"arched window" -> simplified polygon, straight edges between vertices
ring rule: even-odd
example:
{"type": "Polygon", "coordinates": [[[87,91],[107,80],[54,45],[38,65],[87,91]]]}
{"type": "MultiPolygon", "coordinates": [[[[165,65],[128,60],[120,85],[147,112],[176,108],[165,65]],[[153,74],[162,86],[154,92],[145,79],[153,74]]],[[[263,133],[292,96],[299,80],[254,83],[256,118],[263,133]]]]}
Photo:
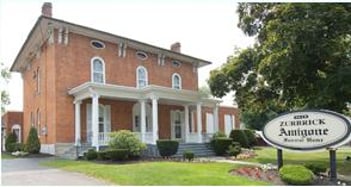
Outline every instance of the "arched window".
{"type": "Polygon", "coordinates": [[[105,67],[103,59],[99,57],[93,57],[91,61],[91,81],[97,83],[105,83],[105,67]]]}
{"type": "Polygon", "coordinates": [[[182,89],[182,83],[180,75],[176,73],[175,72],[172,76],[172,88],[175,89],[182,89]]]}
{"type": "Polygon", "coordinates": [[[137,88],[142,88],[148,85],[148,74],[146,68],[142,66],[139,66],[136,71],[136,78],[137,84],[137,88]]]}

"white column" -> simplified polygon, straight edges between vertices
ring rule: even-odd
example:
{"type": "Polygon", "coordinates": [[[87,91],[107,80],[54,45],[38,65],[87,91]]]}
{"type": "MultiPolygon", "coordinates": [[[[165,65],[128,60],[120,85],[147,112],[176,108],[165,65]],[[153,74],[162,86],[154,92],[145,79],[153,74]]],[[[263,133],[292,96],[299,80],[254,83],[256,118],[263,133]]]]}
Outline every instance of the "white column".
{"type": "Polygon", "coordinates": [[[92,142],[92,146],[95,146],[97,151],[99,150],[99,129],[98,125],[99,121],[99,95],[95,94],[93,94],[92,99],[92,129],[93,133],[92,142]]]}
{"type": "Polygon", "coordinates": [[[213,109],[213,116],[214,124],[213,122],[214,126],[214,131],[217,132],[219,131],[219,127],[218,118],[219,120],[218,115],[218,104],[216,104],[216,105],[213,109]]]}
{"type": "Polygon", "coordinates": [[[80,106],[82,102],[79,100],[75,101],[74,100],[75,110],[75,144],[76,146],[80,146],[81,142],[81,128],[80,115],[81,117],[80,112],[80,106]]]}
{"type": "Polygon", "coordinates": [[[146,126],[146,118],[145,103],[147,101],[143,100],[138,101],[140,102],[141,110],[141,129],[140,127],[141,131],[141,140],[144,144],[145,142],[146,126]]]}
{"type": "Polygon", "coordinates": [[[202,107],[201,103],[197,103],[197,131],[198,139],[198,143],[202,143],[202,114],[201,107],[202,107]]]}
{"type": "Polygon", "coordinates": [[[189,130],[189,106],[187,105],[184,106],[185,118],[185,141],[186,143],[190,140],[188,140],[189,130]]]}
{"type": "Polygon", "coordinates": [[[153,129],[152,133],[153,139],[153,143],[156,144],[156,142],[158,139],[158,98],[155,96],[154,96],[150,99],[152,99],[152,117],[153,121],[152,119],[153,124],[152,122],[153,128],[151,129],[153,129]]]}

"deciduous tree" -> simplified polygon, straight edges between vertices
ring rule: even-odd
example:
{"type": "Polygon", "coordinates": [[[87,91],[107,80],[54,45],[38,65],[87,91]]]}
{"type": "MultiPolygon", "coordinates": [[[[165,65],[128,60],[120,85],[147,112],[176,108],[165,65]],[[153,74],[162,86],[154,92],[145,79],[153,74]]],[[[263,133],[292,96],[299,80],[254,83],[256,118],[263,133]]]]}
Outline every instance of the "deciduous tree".
{"type": "Polygon", "coordinates": [[[341,3],[329,3],[325,4],[315,3],[300,3],[296,4],[288,3],[240,3],[237,10],[239,17],[239,26],[246,35],[258,38],[255,46],[244,50],[228,58],[228,62],[220,68],[211,72],[209,83],[213,95],[221,97],[230,91],[235,89],[235,98],[242,113],[243,121],[256,128],[260,128],[267,120],[284,111],[300,109],[322,108],[347,113],[347,102],[351,101],[351,4],[341,3]]]}

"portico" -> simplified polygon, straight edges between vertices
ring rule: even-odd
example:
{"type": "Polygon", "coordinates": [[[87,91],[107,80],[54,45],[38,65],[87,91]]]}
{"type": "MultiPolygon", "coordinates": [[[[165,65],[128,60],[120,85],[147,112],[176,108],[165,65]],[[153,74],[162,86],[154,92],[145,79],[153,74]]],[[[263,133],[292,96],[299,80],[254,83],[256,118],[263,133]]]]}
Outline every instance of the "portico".
{"type": "MultiPolygon", "coordinates": [[[[213,109],[213,119],[214,129],[218,131],[218,106],[221,100],[202,98],[197,91],[179,90],[151,85],[142,88],[138,88],[115,85],[87,82],[70,90],[68,93],[74,97],[75,113],[75,143],[78,147],[82,142],[81,133],[81,105],[83,100],[91,100],[91,108],[89,104],[87,115],[87,141],[98,150],[100,145],[106,145],[108,141],[108,133],[111,132],[111,126],[116,125],[111,123],[111,116],[117,114],[111,113],[111,109],[107,106],[101,106],[100,100],[119,100],[123,101],[134,102],[131,116],[133,125],[130,129],[137,134],[142,142],[149,144],[156,144],[156,141],[162,136],[162,132],[166,132],[170,134],[169,138],[178,140],[185,143],[201,143],[206,140],[206,133],[203,132],[202,115],[202,107],[208,107],[213,109]],[[168,105],[176,106],[176,109],[170,109],[168,123],[163,120],[159,123],[159,119],[164,119],[160,115],[160,108],[158,107],[168,105]],[[91,112],[91,118],[89,122],[90,114],[91,112]]],[[[123,128],[117,127],[118,131],[123,128]]]]}

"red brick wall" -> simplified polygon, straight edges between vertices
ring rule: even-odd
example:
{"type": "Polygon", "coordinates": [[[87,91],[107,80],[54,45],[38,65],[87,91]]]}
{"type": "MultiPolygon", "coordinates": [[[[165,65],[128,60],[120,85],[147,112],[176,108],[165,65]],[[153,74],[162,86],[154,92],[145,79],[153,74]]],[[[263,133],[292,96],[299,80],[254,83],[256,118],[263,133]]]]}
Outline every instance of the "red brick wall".
{"type": "MultiPolygon", "coordinates": [[[[127,53],[125,58],[118,57],[118,45],[104,41],[106,47],[103,49],[95,49],[91,47],[90,42],[93,39],[70,32],[68,45],[60,44],[55,44],[55,73],[56,77],[55,82],[56,87],[55,100],[57,104],[55,108],[56,112],[56,130],[57,134],[56,139],[57,142],[71,142],[74,138],[74,114],[73,97],[67,95],[68,90],[83,83],[91,80],[91,59],[96,56],[103,58],[105,63],[105,67],[106,83],[120,85],[136,87],[136,69],[140,64],[147,69],[148,73],[149,84],[152,84],[167,87],[171,87],[171,78],[173,73],[178,73],[182,78],[182,88],[189,90],[197,90],[197,72],[193,73],[193,66],[188,63],[182,63],[181,67],[176,68],[171,65],[171,59],[167,58],[164,66],[157,65],[157,54],[148,53],[148,59],[144,61],[139,60],[135,54],[137,50],[131,48],[127,48],[127,53]]],[[[132,117],[127,120],[132,120],[132,117]]]]}
{"type": "MultiPolygon", "coordinates": [[[[184,62],[179,68],[173,67],[171,63],[172,59],[166,58],[166,62],[164,66],[158,66],[157,54],[148,53],[148,59],[144,61],[138,59],[135,54],[137,50],[131,48],[127,48],[127,53],[125,58],[118,57],[118,44],[103,41],[105,44],[105,49],[95,49],[91,47],[90,42],[93,39],[72,33],[69,33],[69,41],[67,45],[57,43],[57,30],[55,30],[55,44],[44,44],[39,57],[32,60],[31,66],[28,70],[23,72],[24,88],[24,111],[23,118],[24,128],[23,130],[25,138],[28,134],[31,123],[31,111],[36,119],[36,113],[39,108],[41,115],[40,122],[41,126],[47,125],[48,132],[47,136],[41,136],[41,142],[44,144],[74,142],[74,110],[73,97],[67,94],[69,90],[85,82],[89,82],[91,78],[91,59],[96,56],[103,58],[105,63],[105,67],[106,83],[120,85],[136,87],[136,69],[140,64],[147,69],[149,84],[157,85],[167,87],[171,87],[171,78],[173,73],[178,73],[182,78],[182,88],[195,91],[198,90],[198,74],[193,72],[193,65],[184,62]],[[41,85],[41,89],[40,94],[35,93],[36,81],[33,77],[33,72],[33,71],[40,67],[41,85]]],[[[100,99],[100,103],[111,105],[111,118],[112,130],[123,129],[132,129],[132,108],[135,101],[124,101],[100,99]]],[[[184,110],[184,106],[159,105],[159,133],[160,138],[170,138],[170,111],[175,109],[184,110]]],[[[223,130],[224,118],[224,114],[234,114],[236,117],[236,125],[239,126],[239,118],[236,109],[221,107],[219,111],[219,128],[223,130]]],[[[81,106],[81,117],[82,137],[84,140],[86,133],[86,103],[91,102],[90,99],[86,99],[81,106]]],[[[203,109],[203,132],[206,132],[206,122],[205,115],[206,109],[203,109]]],[[[208,109],[211,113],[213,109],[208,109]]]]}
{"type": "Polygon", "coordinates": [[[3,123],[5,128],[6,134],[9,134],[11,131],[12,130],[12,126],[17,124],[20,125],[21,129],[21,138],[23,141],[23,112],[19,112],[9,111],[2,116],[2,123],[3,123]]]}
{"type": "MultiPolygon", "coordinates": [[[[237,129],[241,128],[240,127],[239,110],[237,108],[224,106],[220,106],[218,112],[218,126],[219,131],[224,132],[224,116],[227,115],[234,115],[235,117],[235,128],[237,129]]],[[[213,108],[205,107],[203,107],[202,118],[203,128],[202,126],[202,131],[205,132],[207,131],[206,126],[206,113],[213,113],[213,108]]]]}
{"type": "Polygon", "coordinates": [[[31,112],[34,116],[35,126],[38,122],[37,115],[37,111],[41,112],[40,113],[40,126],[43,127],[47,125],[48,132],[48,136],[40,136],[41,144],[49,144],[55,142],[55,128],[56,124],[55,117],[55,104],[55,77],[54,54],[55,46],[46,44],[45,42],[40,51],[39,55],[34,57],[29,66],[22,74],[24,83],[23,86],[24,93],[23,122],[23,131],[24,139],[26,139],[29,133],[29,130],[31,126],[31,112]],[[37,82],[35,78],[33,78],[34,73],[39,67],[40,79],[40,92],[37,94],[36,89],[37,82]]]}

